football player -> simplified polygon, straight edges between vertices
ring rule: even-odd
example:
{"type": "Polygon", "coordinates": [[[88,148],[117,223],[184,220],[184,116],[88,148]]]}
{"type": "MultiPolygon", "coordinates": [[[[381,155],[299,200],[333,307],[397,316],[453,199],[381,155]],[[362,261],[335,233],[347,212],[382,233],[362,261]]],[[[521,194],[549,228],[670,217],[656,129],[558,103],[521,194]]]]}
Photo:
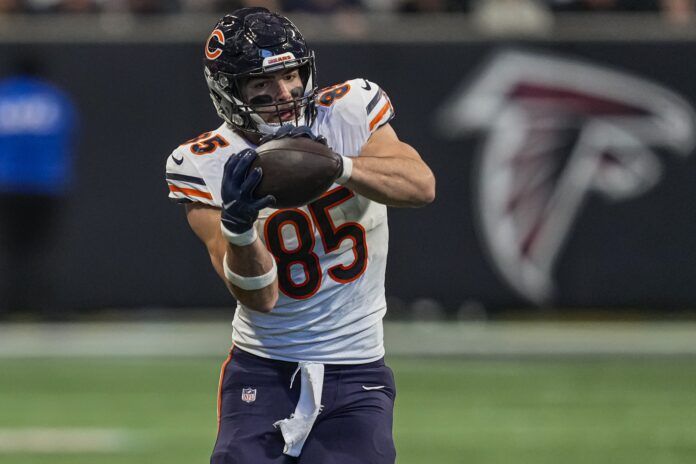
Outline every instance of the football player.
{"type": "Polygon", "coordinates": [[[420,207],[435,200],[435,177],[414,148],[400,140],[389,123],[395,112],[387,95],[376,83],[357,78],[318,91],[314,56],[297,28],[287,19],[262,8],[244,8],[220,19],[205,44],[204,74],[216,109],[224,124],[179,146],[168,159],[166,176],[171,199],[185,204],[188,223],[207,248],[213,266],[238,302],[232,326],[233,348],[221,371],[218,407],[218,435],[211,460],[212,464],[331,463],[395,463],[392,422],[395,387],[392,372],[384,363],[382,319],[386,311],[384,283],[388,241],[387,206],[420,207]],[[263,138],[307,137],[327,144],[342,157],[342,176],[321,198],[302,208],[274,209],[274,197],[257,197],[253,192],[264,173],[251,167],[263,138]]]}

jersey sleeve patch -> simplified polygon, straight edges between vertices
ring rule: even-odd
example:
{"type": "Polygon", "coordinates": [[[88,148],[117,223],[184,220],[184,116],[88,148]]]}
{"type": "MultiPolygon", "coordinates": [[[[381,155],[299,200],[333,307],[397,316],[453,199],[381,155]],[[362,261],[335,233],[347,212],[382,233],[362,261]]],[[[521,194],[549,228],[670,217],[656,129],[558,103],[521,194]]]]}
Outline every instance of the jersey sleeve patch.
{"type": "Polygon", "coordinates": [[[199,202],[214,206],[213,197],[205,181],[198,172],[194,164],[179,150],[175,150],[168,160],[165,178],[168,185],[169,193],[168,198],[177,203],[184,203],[199,202]]]}

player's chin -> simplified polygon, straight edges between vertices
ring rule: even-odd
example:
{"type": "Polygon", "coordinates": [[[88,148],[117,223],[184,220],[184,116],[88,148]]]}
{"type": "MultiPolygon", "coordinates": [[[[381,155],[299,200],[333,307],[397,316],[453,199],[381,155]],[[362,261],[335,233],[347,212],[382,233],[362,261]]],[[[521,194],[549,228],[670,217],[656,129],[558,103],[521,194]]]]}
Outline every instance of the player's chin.
{"type": "Polygon", "coordinates": [[[296,111],[290,110],[286,110],[281,112],[280,111],[279,118],[282,122],[286,122],[295,121],[298,119],[298,115],[296,111]]]}

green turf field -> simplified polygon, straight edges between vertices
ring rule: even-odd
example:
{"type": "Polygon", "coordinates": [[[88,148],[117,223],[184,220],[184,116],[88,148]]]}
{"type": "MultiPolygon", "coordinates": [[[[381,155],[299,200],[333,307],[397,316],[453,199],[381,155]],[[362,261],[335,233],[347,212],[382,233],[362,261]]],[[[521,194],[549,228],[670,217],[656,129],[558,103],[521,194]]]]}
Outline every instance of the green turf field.
{"type": "MultiPolygon", "coordinates": [[[[398,390],[395,429],[399,464],[463,463],[470,464],[554,464],[593,463],[629,464],[696,463],[696,361],[692,359],[532,361],[440,360],[394,359],[390,362],[397,376],[398,390]]],[[[219,362],[212,359],[56,359],[46,360],[0,360],[0,464],[191,464],[207,462],[215,432],[215,399],[219,362]],[[114,436],[102,452],[52,452],[50,439],[41,452],[7,451],[19,441],[16,434],[35,427],[55,432],[83,429],[89,446],[91,428],[114,436]]]]}

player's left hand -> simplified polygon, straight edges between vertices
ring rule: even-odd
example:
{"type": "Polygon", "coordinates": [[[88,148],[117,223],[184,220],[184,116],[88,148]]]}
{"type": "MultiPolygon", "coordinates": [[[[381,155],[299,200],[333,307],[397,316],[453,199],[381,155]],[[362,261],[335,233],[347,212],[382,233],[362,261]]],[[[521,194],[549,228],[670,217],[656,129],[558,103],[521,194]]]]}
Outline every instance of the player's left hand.
{"type": "Polygon", "coordinates": [[[308,126],[294,126],[291,124],[285,124],[274,134],[265,136],[261,139],[260,144],[270,141],[289,137],[292,138],[305,137],[317,142],[327,145],[327,141],[325,137],[320,135],[315,135],[308,126]]]}
{"type": "Polygon", "coordinates": [[[258,216],[260,210],[275,205],[276,200],[271,194],[261,198],[254,197],[254,191],[260,182],[263,174],[260,167],[250,170],[250,166],[258,156],[254,150],[246,149],[230,157],[225,164],[224,168],[221,193],[223,204],[221,219],[223,225],[226,229],[235,234],[241,234],[251,229],[258,216]]]}

